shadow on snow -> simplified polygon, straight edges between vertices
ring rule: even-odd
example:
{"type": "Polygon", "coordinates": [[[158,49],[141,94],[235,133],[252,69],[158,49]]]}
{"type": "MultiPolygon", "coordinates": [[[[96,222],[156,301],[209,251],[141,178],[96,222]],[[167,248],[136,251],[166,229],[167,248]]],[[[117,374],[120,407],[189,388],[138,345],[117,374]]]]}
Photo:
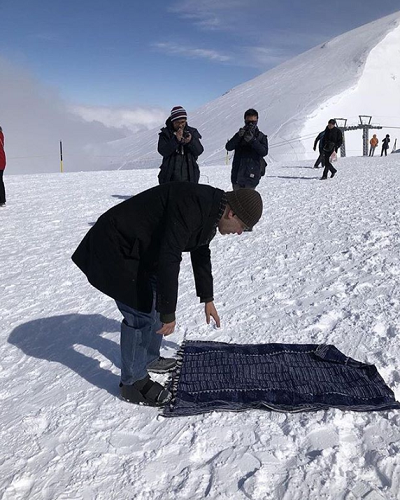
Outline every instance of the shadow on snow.
{"type": "Polygon", "coordinates": [[[100,361],[75,350],[76,345],[86,346],[100,353],[118,367],[120,367],[120,361],[119,344],[111,340],[101,337],[104,332],[115,332],[120,330],[120,322],[109,319],[99,314],[91,315],[69,314],[34,320],[19,326],[12,331],[8,339],[9,343],[17,347],[28,356],[62,364],[75,372],[90,383],[114,395],[118,394],[119,377],[108,370],[100,367],[100,361]]]}

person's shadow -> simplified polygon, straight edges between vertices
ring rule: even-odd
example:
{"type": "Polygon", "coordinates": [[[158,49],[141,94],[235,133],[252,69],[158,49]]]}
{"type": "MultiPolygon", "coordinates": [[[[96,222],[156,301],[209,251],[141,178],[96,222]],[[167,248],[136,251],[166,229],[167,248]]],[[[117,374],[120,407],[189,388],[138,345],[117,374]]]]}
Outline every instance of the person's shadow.
{"type": "Polygon", "coordinates": [[[128,196],[130,195],[112,195],[112,197],[119,199],[125,200],[129,199],[134,195],[128,196]]]}
{"type": "Polygon", "coordinates": [[[120,367],[120,361],[119,344],[100,335],[105,332],[116,332],[120,330],[120,325],[118,321],[109,319],[99,314],[91,315],[69,314],[34,320],[19,326],[12,331],[8,339],[9,343],[16,346],[29,356],[63,364],[75,372],[90,383],[114,395],[118,394],[119,377],[108,370],[101,367],[99,361],[80,352],[75,349],[76,345],[87,346],[100,353],[118,367],[120,367]]]}
{"type": "Polygon", "coordinates": [[[313,177],[308,177],[290,176],[285,176],[279,175],[271,176],[273,175],[269,175],[265,177],[272,178],[288,179],[305,180],[314,180],[317,178],[313,177]]]}

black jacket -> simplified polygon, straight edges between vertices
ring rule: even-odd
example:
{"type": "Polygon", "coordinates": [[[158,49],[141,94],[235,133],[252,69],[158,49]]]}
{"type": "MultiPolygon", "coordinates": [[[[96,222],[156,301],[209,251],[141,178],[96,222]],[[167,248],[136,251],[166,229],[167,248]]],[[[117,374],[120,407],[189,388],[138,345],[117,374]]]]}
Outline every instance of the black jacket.
{"type": "Polygon", "coordinates": [[[385,137],[382,141],[382,149],[388,149],[389,147],[390,139],[389,137],[385,137]]]}
{"type": "Polygon", "coordinates": [[[211,271],[209,243],[215,234],[217,223],[221,215],[221,205],[224,198],[224,191],[209,186],[186,183],[168,183],[145,191],[112,208],[102,215],[85,236],[72,257],[73,261],[85,274],[92,285],[107,295],[131,307],[147,313],[151,311],[153,298],[149,277],[155,275],[157,279],[157,301],[156,308],[161,314],[162,322],[170,322],[174,320],[178,293],[178,278],[182,251],[190,251],[197,294],[204,302],[213,300],[213,281],[211,271]]]}
{"type": "Polygon", "coordinates": [[[190,133],[192,137],[188,144],[181,144],[175,136],[173,126],[169,118],[166,120],[166,127],[162,128],[159,136],[158,147],[158,151],[163,157],[159,175],[159,183],[162,184],[172,180],[198,183],[200,175],[197,159],[203,153],[204,149],[200,141],[201,137],[197,129],[186,125],[184,131],[190,133]]]}
{"type": "Polygon", "coordinates": [[[315,150],[317,146],[317,145],[319,141],[319,152],[322,153],[323,147],[323,142],[322,140],[325,134],[325,130],[321,132],[320,132],[315,139],[313,149],[315,150]]]}
{"type": "Polygon", "coordinates": [[[251,141],[247,142],[244,138],[240,136],[238,131],[227,143],[225,147],[227,151],[235,150],[234,158],[232,164],[231,179],[232,185],[237,184],[252,187],[256,187],[260,181],[261,175],[261,165],[263,161],[263,157],[268,154],[268,141],[267,137],[257,127],[251,141]]]}
{"type": "Polygon", "coordinates": [[[337,152],[342,144],[343,140],[343,135],[340,129],[336,126],[331,129],[327,126],[324,132],[324,135],[321,140],[320,144],[322,143],[323,152],[327,153],[335,151],[337,152]]]}

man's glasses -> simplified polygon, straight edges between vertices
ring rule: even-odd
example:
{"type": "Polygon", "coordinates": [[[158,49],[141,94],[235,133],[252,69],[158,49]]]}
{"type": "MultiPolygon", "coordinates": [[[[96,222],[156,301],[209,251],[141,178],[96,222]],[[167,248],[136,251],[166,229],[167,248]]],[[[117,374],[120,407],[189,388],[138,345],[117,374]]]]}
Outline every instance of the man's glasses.
{"type": "Polygon", "coordinates": [[[244,232],[245,231],[251,231],[251,228],[246,225],[234,212],[233,217],[234,215],[239,222],[244,232]]]}

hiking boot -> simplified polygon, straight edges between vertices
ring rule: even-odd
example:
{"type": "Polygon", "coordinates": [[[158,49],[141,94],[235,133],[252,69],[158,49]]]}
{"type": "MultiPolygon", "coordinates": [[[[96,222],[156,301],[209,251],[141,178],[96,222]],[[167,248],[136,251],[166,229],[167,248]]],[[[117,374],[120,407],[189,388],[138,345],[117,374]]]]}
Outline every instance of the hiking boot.
{"type": "Polygon", "coordinates": [[[160,356],[159,358],[153,361],[147,366],[147,370],[150,372],[157,373],[161,374],[170,372],[171,371],[176,367],[177,360],[174,358],[165,358],[160,356]]]}
{"type": "Polygon", "coordinates": [[[145,378],[138,381],[131,385],[124,385],[120,382],[120,392],[122,399],[128,402],[141,405],[157,407],[163,406],[171,400],[172,396],[171,392],[157,382],[153,382],[148,374],[145,378]]]}
{"type": "Polygon", "coordinates": [[[337,170],[335,170],[335,171],[331,173],[331,178],[333,178],[337,172],[337,170]]]}
{"type": "Polygon", "coordinates": [[[322,180],[327,180],[327,177],[325,176],[323,176],[319,179],[322,180]]]}

